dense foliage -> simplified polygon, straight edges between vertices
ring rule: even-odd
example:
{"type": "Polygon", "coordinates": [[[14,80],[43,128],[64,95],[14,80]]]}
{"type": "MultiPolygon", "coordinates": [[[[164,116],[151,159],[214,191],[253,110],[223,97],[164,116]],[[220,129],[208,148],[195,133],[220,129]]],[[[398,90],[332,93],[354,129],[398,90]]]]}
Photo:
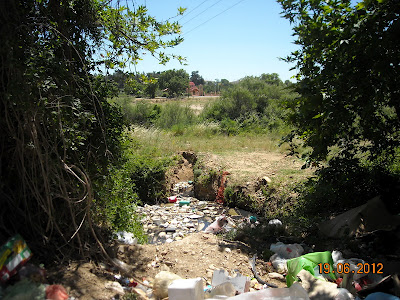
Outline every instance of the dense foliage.
{"type": "Polygon", "coordinates": [[[158,80],[159,81],[159,85],[161,89],[166,91],[166,94],[171,98],[180,96],[186,93],[189,86],[189,75],[186,71],[182,69],[178,70],[172,69],[174,70],[169,70],[162,72],[158,80]]]}
{"type": "Polygon", "coordinates": [[[228,134],[236,134],[242,131],[263,132],[269,132],[272,130],[285,130],[284,119],[286,115],[286,110],[283,104],[294,98],[294,94],[279,78],[278,74],[264,74],[259,77],[246,77],[237,84],[223,92],[221,99],[205,109],[204,114],[204,118],[208,120],[220,122],[222,130],[228,134]]]}
{"type": "MultiPolygon", "coordinates": [[[[0,231],[0,240],[17,232],[23,235],[33,248],[50,244],[59,251],[77,246],[81,254],[87,253],[85,244],[89,233],[96,238],[93,220],[93,212],[99,209],[98,204],[106,201],[95,187],[106,185],[115,186],[114,179],[121,182],[125,175],[120,173],[111,165],[125,162],[121,154],[121,146],[124,124],[120,110],[106,99],[116,94],[117,86],[110,84],[101,76],[93,75],[105,65],[109,67],[121,66],[130,61],[137,61],[143,51],[148,51],[163,63],[170,59],[160,49],[174,46],[182,42],[182,38],[170,39],[164,37],[181,32],[177,22],[159,22],[148,15],[145,7],[135,6],[130,9],[108,1],[89,0],[69,1],[40,0],[18,1],[4,0],[0,5],[1,73],[0,96],[0,193],[2,201],[0,231]]],[[[135,202],[136,198],[130,191],[124,191],[117,197],[123,197],[125,201],[135,202]]],[[[107,223],[111,218],[104,218],[103,223],[107,223]]],[[[114,224],[116,229],[122,227],[114,224]]]]}
{"type": "Polygon", "coordinates": [[[203,77],[199,74],[199,71],[194,71],[191,73],[190,80],[190,81],[194,83],[197,86],[205,83],[205,81],[203,77]]]}
{"type": "Polygon", "coordinates": [[[400,6],[397,0],[365,0],[352,7],[352,1],[329,1],[279,0],[284,10],[283,14],[294,26],[294,33],[299,48],[287,57],[287,61],[296,63],[298,72],[296,89],[300,96],[289,104],[291,111],[290,119],[296,128],[288,138],[289,142],[298,138],[302,139],[306,145],[312,148],[308,162],[320,162],[328,159],[330,163],[320,170],[322,186],[331,187],[335,195],[330,197],[331,206],[364,201],[377,194],[391,194],[393,205],[400,198],[394,188],[400,175],[399,169],[400,124],[399,120],[400,104],[400,18],[400,6]]]}

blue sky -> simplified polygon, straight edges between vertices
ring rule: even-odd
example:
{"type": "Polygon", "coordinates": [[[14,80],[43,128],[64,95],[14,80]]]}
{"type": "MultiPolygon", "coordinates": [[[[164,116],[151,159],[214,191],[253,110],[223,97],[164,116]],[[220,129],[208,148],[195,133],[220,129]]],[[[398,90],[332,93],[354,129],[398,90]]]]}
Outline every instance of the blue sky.
{"type": "Polygon", "coordinates": [[[160,20],[165,20],[176,15],[178,6],[187,8],[184,16],[175,18],[183,25],[182,29],[184,42],[172,50],[173,53],[181,55],[187,58],[187,66],[183,66],[172,60],[165,66],[161,65],[148,54],[143,56],[143,60],[136,65],[136,71],[141,72],[162,71],[170,69],[185,69],[189,74],[193,71],[198,71],[206,80],[225,79],[232,81],[248,76],[258,76],[264,73],[278,73],[283,81],[290,80],[295,73],[289,70],[291,66],[278,58],[287,56],[290,52],[296,49],[290,23],[280,15],[281,9],[279,4],[274,0],[138,0],[136,4],[146,4],[149,14],[160,20]]]}

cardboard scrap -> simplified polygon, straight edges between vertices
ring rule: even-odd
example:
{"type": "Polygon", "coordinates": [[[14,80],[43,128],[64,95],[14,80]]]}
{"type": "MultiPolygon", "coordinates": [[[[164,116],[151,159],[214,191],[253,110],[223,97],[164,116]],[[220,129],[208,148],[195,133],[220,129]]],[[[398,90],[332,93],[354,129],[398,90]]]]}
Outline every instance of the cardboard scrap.
{"type": "Polygon", "coordinates": [[[393,230],[400,225],[400,216],[390,214],[379,196],[370,200],[365,204],[350,210],[338,216],[331,220],[321,223],[319,226],[320,231],[328,237],[337,238],[348,236],[360,235],[378,230],[384,230],[389,231],[393,230]]]}

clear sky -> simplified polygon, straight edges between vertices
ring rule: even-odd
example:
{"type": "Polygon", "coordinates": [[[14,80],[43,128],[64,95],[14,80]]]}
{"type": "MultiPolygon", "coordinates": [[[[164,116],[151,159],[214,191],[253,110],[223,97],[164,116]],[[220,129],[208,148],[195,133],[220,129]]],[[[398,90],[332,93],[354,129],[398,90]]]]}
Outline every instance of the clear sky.
{"type": "Polygon", "coordinates": [[[189,73],[196,71],[207,80],[224,79],[234,81],[247,76],[258,76],[264,73],[278,73],[283,81],[290,80],[295,73],[289,70],[291,66],[278,58],[286,56],[297,47],[293,42],[292,29],[289,21],[281,17],[281,6],[274,0],[137,0],[136,3],[146,5],[150,14],[160,20],[165,20],[176,15],[178,6],[187,8],[183,17],[180,16],[172,20],[178,20],[182,26],[183,43],[172,50],[173,53],[181,55],[187,58],[187,65],[183,66],[172,60],[165,66],[161,65],[148,54],[143,56],[143,60],[136,65],[136,71],[141,72],[162,71],[170,69],[184,69],[189,73]]]}

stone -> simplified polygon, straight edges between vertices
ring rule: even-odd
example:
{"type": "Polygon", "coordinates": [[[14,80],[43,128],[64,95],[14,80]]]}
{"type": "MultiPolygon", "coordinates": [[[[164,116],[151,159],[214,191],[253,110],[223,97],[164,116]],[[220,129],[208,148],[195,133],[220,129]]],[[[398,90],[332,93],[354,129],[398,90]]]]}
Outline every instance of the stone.
{"type": "Polygon", "coordinates": [[[166,236],[166,232],[160,232],[158,236],[160,237],[158,238],[165,238],[166,236]]]}
{"type": "Polygon", "coordinates": [[[270,272],[272,273],[268,273],[268,277],[272,279],[275,279],[284,280],[284,276],[281,274],[274,272],[270,272]]]}
{"type": "Polygon", "coordinates": [[[114,292],[119,294],[120,295],[124,295],[125,293],[124,289],[123,288],[119,282],[113,281],[109,281],[105,283],[105,288],[113,291],[114,292]]]}

